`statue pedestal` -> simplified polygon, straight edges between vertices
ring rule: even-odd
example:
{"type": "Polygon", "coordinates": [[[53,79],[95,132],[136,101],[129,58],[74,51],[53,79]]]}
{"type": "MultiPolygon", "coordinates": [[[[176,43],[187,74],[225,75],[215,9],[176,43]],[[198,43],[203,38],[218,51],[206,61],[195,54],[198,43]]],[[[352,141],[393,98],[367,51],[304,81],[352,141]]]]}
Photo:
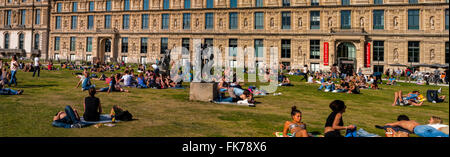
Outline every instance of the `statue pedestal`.
{"type": "Polygon", "coordinates": [[[218,95],[217,86],[219,84],[215,83],[205,83],[195,82],[191,82],[190,85],[190,100],[202,101],[209,102],[215,99],[218,95]]]}

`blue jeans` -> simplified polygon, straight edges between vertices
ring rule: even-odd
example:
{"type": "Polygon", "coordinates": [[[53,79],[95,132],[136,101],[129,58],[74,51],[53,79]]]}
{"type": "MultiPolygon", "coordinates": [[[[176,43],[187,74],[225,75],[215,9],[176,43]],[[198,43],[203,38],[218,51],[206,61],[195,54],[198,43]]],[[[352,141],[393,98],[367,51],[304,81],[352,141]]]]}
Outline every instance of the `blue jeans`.
{"type": "Polygon", "coordinates": [[[414,133],[419,136],[422,137],[448,137],[448,135],[430,126],[426,125],[419,125],[414,128],[414,133]]]}
{"type": "Polygon", "coordinates": [[[91,88],[95,88],[95,85],[86,85],[82,87],[82,89],[83,91],[88,90],[91,88]]]}
{"type": "Polygon", "coordinates": [[[337,92],[340,93],[347,92],[349,90],[343,89],[337,89],[337,92]]]}
{"type": "Polygon", "coordinates": [[[142,88],[148,88],[147,85],[143,84],[139,84],[138,86],[142,88]]]}
{"type": "Polygon", "coordinates": [[[9,83],[9,85],[13,84],[13,82],[16,86],[17,84],[16,71],[11,71],[11,79],[9,83]]]}
{"type": "Polygon", "coordinates": [[[333,84],[329,85],[327,85],[326,88],[327,89],[330,91],[334,91],[335,89],[335,85],[333,84]]]}
{"type": "Polygon", "coordinates": [[[338,78],[336,73],[332,73],[332,78],[338,78]]]}
{"type": "Polygon", "coordinates": [[[65,112],[67,116],[66,118],[68,118],[70,122],[69,123],[65,123],[61,122],[53,121],[52,125],[56,127],[71,128],[71,125],[74,124],[80,123],[80,121],[76,116],[75,112],[73,110],[70,106],[66,106],[65,108],[65,112]]]}
{"type": "Polygon", "coordinates": [[[100,91],[101,92],[107,92],[109,89],[109,87],[103,87],[105,88],[101,88],[100,91]]]}
{"type": "Polygon", "coordinates": [[[0,91],[0,95],[16,95],[19,93],[17,91],[7,88],[1,88],[0,91]]]}

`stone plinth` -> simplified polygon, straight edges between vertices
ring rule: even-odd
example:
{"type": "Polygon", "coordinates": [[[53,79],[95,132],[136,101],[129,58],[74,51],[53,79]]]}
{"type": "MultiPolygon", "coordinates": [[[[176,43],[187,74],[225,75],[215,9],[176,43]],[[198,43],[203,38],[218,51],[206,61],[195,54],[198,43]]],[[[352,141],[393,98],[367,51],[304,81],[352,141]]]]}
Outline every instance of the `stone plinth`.
{"type": "Polygon", "coordinates": [[[218,93],[217,92],[217,83],[207,83],[191,82],[190,85],[190,100],[202,101],[209,102],[213,100],[217,97],[218,93]]]}

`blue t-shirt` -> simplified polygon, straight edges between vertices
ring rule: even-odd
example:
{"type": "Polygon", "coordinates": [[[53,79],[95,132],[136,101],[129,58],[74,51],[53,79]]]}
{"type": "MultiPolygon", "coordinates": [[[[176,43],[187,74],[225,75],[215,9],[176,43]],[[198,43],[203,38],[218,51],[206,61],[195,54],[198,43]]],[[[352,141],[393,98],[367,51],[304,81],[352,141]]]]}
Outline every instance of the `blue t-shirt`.
{"type": "Polygon", "coordinates": [[[143,85],[145,85],[144,80],[143,78],[139,77],[138,78],[138,84],[143,85]]]}
{"type": "Polygon", "coordinates": [[[244,90],[239,88],[234,88],[233,91],[236,96],[241,96],[244,92],[244,90]]]}

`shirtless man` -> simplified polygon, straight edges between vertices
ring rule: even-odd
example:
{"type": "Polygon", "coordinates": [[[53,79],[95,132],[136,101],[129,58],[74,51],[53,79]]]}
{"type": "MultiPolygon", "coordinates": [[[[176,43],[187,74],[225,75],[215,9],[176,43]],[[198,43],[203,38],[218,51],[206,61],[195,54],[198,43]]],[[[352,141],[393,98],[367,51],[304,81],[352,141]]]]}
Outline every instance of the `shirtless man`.
{"type": "Polygon", "coordinates": [[[426,125],[421,125],[415,121],[411,120],[403,120],[392,123],[388,123],[384,125],[393,126],[398,126],[408,130],[412,132],[421,137],[448,137],[448,135],[430,126],[426,125]]]}

